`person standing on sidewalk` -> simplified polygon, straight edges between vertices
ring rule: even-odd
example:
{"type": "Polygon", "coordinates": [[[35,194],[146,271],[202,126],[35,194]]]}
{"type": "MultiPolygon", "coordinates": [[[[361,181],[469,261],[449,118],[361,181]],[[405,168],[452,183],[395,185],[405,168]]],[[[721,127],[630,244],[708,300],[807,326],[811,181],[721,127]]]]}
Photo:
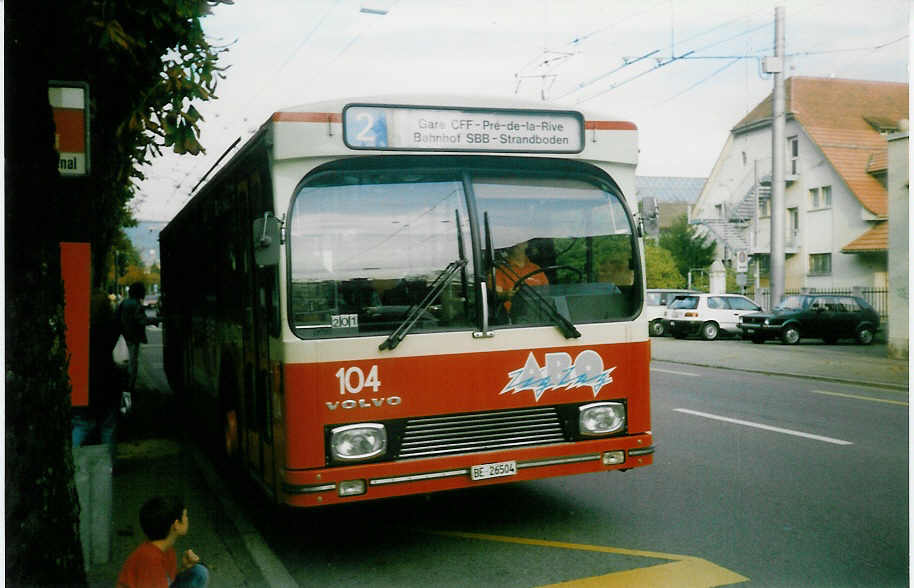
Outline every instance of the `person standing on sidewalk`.
{"type": "Polygon", "coordinates": [[[181,573],[178,572],[176,552],[174,546],[177,539],[186,535],[189,529],[189,522],[187,510],[180,498],[156,496],[146,501],[141,508],[139,514],[140,524],[148,540],[135,549],[124,563],[117,580],[117,588],[202,588],[207,585],[209,577],[208,569],[200,562],[200,558],[189,548],[182,554],[181,573]]]}
{"type": "Polygon", "coordinates": [[[98,290],[92,294],[90,301],[89,370],[89,403],[87,407],[74,407],[72,442],[73,447],[79,447],[88,439],[95,441],[96,432],[100,444],[108,444],[112,441],[116,424],[120,390],[118,372],[112,354],[119,337],[121,328],[113,306],[105,292],[98,290]]]}
{"type": "Polygon", "coordinates": [[[121,411],[126,414],[130,410],[138,372],[140,347],[141,343],[148,343],[145,327],[149,324],[158,324],[158,319],[150,319],[146,316],[145,309],[142,302],[146,292],[143,282],[136,282],[129,287],[128,296],[118,307],[118,312],[121,328],[128,350],[128,376],[127,389],[122,399],[121,411]]]}

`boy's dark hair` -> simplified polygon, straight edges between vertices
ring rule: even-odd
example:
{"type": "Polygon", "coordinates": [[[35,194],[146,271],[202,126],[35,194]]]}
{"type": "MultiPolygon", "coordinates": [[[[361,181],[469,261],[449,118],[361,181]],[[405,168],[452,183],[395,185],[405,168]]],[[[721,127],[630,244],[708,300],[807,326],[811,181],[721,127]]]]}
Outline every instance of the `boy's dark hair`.
{"type": "Polygon", "coordinates": [[[165,497],[157,496],[146,501],[142,506],[139,513],[140,523],[144,533],[150,541],[165,539],[168,535],[173,523],[182,519],[184,508],[183,500],[176,496],[165,497]]]}
{"type": "Polygon", "coordinates": [[[136,282],[131,284],[128,290],[128,296],[132,298],[142,299],[145,295],[146,291],[145,286],[142,282],[136,282]]]}

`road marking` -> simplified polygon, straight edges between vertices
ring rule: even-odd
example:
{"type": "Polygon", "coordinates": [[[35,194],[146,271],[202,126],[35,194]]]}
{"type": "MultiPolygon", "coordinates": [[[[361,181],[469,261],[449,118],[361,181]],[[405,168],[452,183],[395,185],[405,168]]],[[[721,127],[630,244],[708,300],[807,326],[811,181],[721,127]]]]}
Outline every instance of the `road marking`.
{"type": "Polygon", "coordinates": [[[660,368],[650,367],[651,371],[655,371],[665,373],[685,376],[689,376],[696,377],[700,375],[698,374],[689,372],[685,372],[670,370],[660,368]]]}
{"type": "Polygon", "coordinates": [[[674,411],[735,424],[801,437],[838,445],[851,445],[854,443],[847,441],[783,428],[727,417],[700,412],[682,408],[675,408],[674,411]]]}
{"type": "Polygon", "coordinates": [[[699,588],[749,582],[748,578],[698,557],[596,545],[581,544],[524,538],[472,533],[441,531],[429,531],[437,535],[506,543],[594,552],[668,560],[672,562],[640,568],[631,569],[599,576],[578,579],[551,585],[578,588],[602,587],[617,588],[632,586],[647,587],[699,588]]]}
{"type": "Polygon", "coordinates": [[[876,398],[864,396],[842,393],[817,390],[811,390],[812,393],[833,396],[856,399],[874,402],[878,402],[898,405],[909,406],[908,402],[876,398]]]}

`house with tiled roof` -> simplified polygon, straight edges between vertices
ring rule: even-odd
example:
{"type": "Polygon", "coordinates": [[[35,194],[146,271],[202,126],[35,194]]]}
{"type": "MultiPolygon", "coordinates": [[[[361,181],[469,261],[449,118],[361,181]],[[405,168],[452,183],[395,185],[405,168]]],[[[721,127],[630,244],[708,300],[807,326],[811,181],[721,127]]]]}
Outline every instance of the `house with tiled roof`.
{"type": "MultiPolygon", "coordinates": [[[[785,289],[816,288],[886,287],[888,262],[888,208],[887,179],[889,163],[887,135],[896,132],[908,117],[908,84],[827,78],[792,77],[785,81],[786,115],[785,144],[785,289]]],[[[769,269],[772,165],[772,99],[771,94],[735,124],[695,205],[690,209],[690,222],[700,226],[718,242],[718,256],[727,263],[741,250],[751,255],[750,273],[758,286],[767,286],[769,269]]]]}

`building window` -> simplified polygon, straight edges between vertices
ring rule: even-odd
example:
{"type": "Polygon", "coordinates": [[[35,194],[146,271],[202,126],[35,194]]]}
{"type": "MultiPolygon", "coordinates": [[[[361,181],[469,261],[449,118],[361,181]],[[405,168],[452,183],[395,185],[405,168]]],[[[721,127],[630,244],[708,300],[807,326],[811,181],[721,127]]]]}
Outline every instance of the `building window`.
{"type": "Polygon", "coordinates": [[[794,247],[798,246],[799,236],[799,216],[797,207],[787,208],[787,215],[788,223],[786,239],[788,244],[794,247]]]}
{"type": "Polygon", "coordinates": [[[758,206],[759,210],[759,217],[770,217],[770,198],[763,198],[759,200],[758,206]]]}
{"type": "Polygon", "coordinates": [[[823,186],[821,189],[821,194],[822,198],[821,200],[822,208],[831,208],[832,204],[831,193],[831,186],[823,186]]]}
{"type": "Polygon", "coordinates": [[[788,138],[789,169],[789,175],[798,175],[799,171],[798,154],[799,156],[798,137],[796,136],[788,138]]]}
{"type": "Polygon", "coordinates": [[[820,254],[809,254],[809,275],[827,275],[831,274],[831,253],[824,253],[820,254]]]}
{"type": "Polygon", "coordinates": [[[831,186],[823,186],[819,188],[813,188],[809,190],[809,198],[810,210],[819,210],[831,208],[832,201],[831,194],[831,186]]]}
{"type": "Polygon", "coordinates": [[[819,188],[813,188],[809,190],[809,195],[810,209],[814,210],[819,208],[820,197],[820,193],[819,188]]]}
{"type": "Polygon", "coordinates": [[[716,218],[720,218],[718,219],[724,218],[724,209],[723,204],[716,204],[715,207],[715,214],[716,218]]]}

